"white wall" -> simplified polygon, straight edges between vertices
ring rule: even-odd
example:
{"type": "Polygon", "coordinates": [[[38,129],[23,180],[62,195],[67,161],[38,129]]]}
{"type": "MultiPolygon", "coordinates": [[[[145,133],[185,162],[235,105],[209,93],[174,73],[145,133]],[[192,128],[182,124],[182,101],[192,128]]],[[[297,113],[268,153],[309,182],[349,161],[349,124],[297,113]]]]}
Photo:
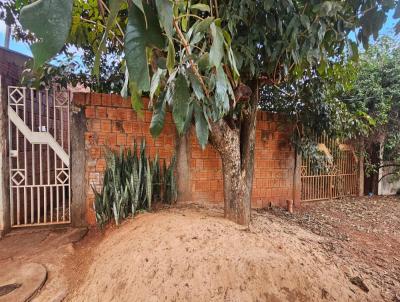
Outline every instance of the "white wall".
{"type": "MultiPolygon", "coordinates": [[[[381,180],[378,185],[378,194],[381,195],[395,195],[400,188],[400,180],[395,179],[390,175],[381,180]]],[[[383,177],[382,176],[392,172],[394,168],[392,167],[385,167],[380,169],[379,174],[379,178],[383,177]]]]}

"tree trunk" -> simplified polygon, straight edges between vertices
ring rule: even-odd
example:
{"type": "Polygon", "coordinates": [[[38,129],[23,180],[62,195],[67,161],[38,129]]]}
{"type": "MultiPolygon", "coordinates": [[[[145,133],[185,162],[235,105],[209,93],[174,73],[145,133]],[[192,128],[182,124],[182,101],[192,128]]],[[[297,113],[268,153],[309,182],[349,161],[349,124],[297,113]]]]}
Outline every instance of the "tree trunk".
{"type": "Polygon", "coordinates": [[[224,119],[211,124],[210,142],[219,153],[222,161],[224,188],[224,210],[225,217],[241,225],[247,225],[250,223],[251,199],[253,182],[254,162],[255,133],[256,123],[256,113],[258,102],[258,87],[255,82],[251,88],[253,92],[247,107],[243,112],[242,119],[238,121],[228,121],[224,119]]]}

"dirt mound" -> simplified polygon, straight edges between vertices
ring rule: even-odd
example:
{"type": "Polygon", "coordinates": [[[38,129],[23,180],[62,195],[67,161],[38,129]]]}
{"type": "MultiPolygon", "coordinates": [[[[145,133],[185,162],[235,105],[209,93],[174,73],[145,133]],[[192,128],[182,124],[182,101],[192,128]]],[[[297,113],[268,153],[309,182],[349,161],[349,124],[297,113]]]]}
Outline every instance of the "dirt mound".
{"type": "Polygon", "coordinates": [[[143,214],[107,234],[92,254],[92,262],[80,286],[73,291],[67,299],[73,301],[322,301],[378,301],[380,298],[377,290],[372,287],[367,294],[349,281],[354,272],[349,268],[338,267],[334,260],[321,246],[323,239],[316,235],[290,225],[269,214],[254,214],[250,229],[246,229],[222,218],[221,210],[208,210],[190,207],[186,208],[166,210],[153,214],[143,214]]]}

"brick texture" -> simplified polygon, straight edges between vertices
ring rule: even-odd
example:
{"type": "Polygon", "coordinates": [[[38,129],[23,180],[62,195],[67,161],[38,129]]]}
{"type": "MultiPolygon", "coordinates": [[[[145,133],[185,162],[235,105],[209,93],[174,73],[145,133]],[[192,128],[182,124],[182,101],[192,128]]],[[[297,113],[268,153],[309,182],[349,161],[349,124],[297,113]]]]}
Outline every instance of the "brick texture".
{"type": "MultiPolygon", "coordinates": [[[[91,186],[95,187],[100,190],[102,185],[103,173],[106,165],[105,160],[105,154],[107,149],[115,150],[131,148],[135,139],[138,143],[143,137],[147,144],[147,153],[154,157],[157,152],[160,158],[169,160],[175,152],[176,131],[170,113],[167,113],[166,121],[163,132],[157,139],[153,139],[149,131],[151,112],[145,110],[141,118],[131,108],[130,102],[116,95],[74,93],[73,104],[79,106],[84,110],[87,122],[87,131],[85,135],[86,163],[85,171],[87,181],[86,185],[87,199],[87,219],[89,223],[95,224],[93,206],[94,195],[91,186]]],[[[279,117],[276,115],[259,112],[257,119],[254,180],[252,199],[252,207],[264,207],[271,203],[284,206],[287,199],[293,199],[293,179],[295,156],[294,151],[289,142],[290,131],[280,128],[279,117]]],[[[210,203],[223,203],[223,182],[221,161],[218,153],[209,144],[204,151],[200,148],[193,130],[191,130],[190,141],[190,188],[192,201],[210,203]]]]}

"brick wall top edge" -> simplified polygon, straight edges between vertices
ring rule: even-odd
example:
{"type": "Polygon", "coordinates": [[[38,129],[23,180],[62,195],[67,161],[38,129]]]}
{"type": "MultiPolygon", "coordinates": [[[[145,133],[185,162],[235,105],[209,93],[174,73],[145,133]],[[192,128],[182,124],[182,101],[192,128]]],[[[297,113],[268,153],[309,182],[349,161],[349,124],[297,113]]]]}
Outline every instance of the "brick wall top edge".
{"type": "MultiPolygon", "coordinates": [[[[124,98],[117,94],[94,93],[92,92],[73,92],[73,104],[80,106],[88,106],[90,105],[95,106],[118,107],[127,108],[131,108],[131,103],[129,98],[124,98]]],[[[277,121],[284,120],[285,116],[281,114],[277,113],[263,111],[259,110],[257,113],[257,121],[277,121]]],[[[143,97],[144,111],[148,111],[149,97],[143,97]]]]}

